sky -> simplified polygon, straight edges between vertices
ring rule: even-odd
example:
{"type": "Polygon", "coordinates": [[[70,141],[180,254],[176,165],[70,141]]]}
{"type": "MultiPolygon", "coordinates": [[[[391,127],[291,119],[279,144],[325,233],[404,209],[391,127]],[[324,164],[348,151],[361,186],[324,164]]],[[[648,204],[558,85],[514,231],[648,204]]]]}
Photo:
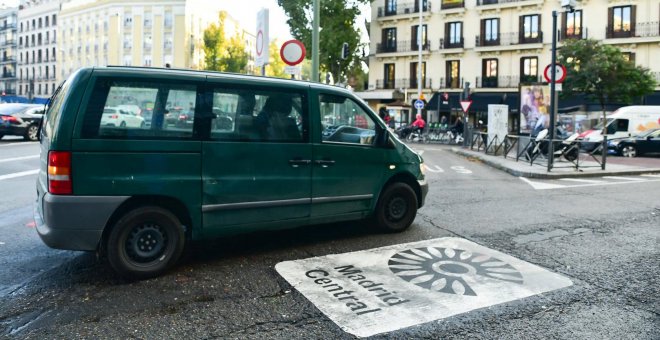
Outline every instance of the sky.
{"type": "Polygon", "coordinates": [[[282,42],[293,38],[289,32],[289,28],[286,22],[288,18],[283,10],[278,5],[276,0],[244,0],[240,1],[232,0],[221,0],[223,8],[236,20],[240,23],[243,28],[252,33],[256,32],[256,24],[257,12],[263,8],[269,9],[269,33],[271,41],[275,39],[282,42]],[[249,5],[245,4],[249,1],[249,5]]]}

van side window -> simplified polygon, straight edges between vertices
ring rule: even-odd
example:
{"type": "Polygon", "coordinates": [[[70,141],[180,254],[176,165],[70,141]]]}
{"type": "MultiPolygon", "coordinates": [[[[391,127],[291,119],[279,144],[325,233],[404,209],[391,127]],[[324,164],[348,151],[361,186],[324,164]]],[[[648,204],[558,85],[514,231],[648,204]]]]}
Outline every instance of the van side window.
{"type": "Polygon", "coordinates": [[[300,93],[251,90],[221,89],[214,89],[213,94],[212,109],[214,117],[211,126],[211,140],[233,140],[275,142],[303,142],[307,140],[307,129],[304,128],[307,121],[305,102],[303,97],[300,93]]]}
{"type": "Polygon", "coordinates": [[[321,94],[319,97],[322,128],[322,142],[337,142],[365,145],[371,145],[375,142],[376,124],[374,121],[361,106],[351,99],[343,96],[325,94],[321,94]]]}
{"type": "Polygon", "coordinates": [[[172,138],[176,139],[192,137],[197,97],[197,85],[191,85],[148,81],[123,81],[107,79],[98,79],[85,113],[82,134],[83,138],[140,139],[157,138],[172,138]]]}

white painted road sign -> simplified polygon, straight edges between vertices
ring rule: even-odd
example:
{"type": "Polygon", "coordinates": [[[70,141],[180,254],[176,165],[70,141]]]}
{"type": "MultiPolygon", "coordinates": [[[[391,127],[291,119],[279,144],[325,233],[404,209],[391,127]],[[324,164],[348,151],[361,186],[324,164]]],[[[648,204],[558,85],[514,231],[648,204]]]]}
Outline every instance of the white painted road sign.
{"type": "Polygon", "coordinates": [[[552,70],[554,70],[555,74],[555,83],[561,83],[565,80],[567,72],[566,68],[562,65],[556,63],[556,67],[552,68],[551,65],[547,65],[544,71],[544,78],[545,78],[547,82],[551,82],[552,70]]]}
{"type": "Polygon", "coordinates": [[[460,101],[460,104],[465,114],[466,113],[467,113],[472,103],[471,99],[470,101],[460,101]]]}
{"type": "Polygon", "coordinates": [[[288,282],[342,329],[358,337],[366,337],[444,318],[477,309],[512,301],[572,285],[569,279],[513,257],[460,238],[447,237],[342,254],[338,254],[278,263],[275,268],[288,282]]]}
{"type": "Polygon", "coordinates": [[[422,100],[418,99],[414,102],[414,107],[419,110],[423,109],[424,105],[424,102],[422,100]]]}
{"type": "Polygon", "coordinates": [[[255,66],[260,67],[266,64],[268,64],[269,60],[269,9],[261,9],[257,14],[257,32],[255,48],[256,49],[255,66]]]}

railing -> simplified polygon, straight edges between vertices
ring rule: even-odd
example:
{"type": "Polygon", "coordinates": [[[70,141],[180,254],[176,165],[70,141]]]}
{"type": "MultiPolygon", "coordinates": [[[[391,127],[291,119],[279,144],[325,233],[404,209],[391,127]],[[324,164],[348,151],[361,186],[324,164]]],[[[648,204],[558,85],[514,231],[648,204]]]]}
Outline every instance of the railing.
{"type": "MultiPolygon", "coordinates": [[[[382,43],[377,44],[377,53],[385,53],[408,52],[414,52],[419,50],[419,44],[415,41],[394,41],[396,42],[382,43]]],[[[430,51],[430,41],[426,40],[422,46],[422,50],[426,51],[430,51]]]]}
{"type": "Polygon", "coordinates": [[[478,34],[475,39],[475,43],[477,47],[496,46],[505,46],[527,44],[538,43],[542,43],[543,39],[543,31],[538,31],[535,37],[525,37],[524,35],[517,32],[501,33],[491,36],[489,40],[484,39],[478,34]]]}
{"type": "MultiPolygon", "coordinates": [[[[402,78],[400,79],[388,80],[380,79],[376,80],[376,89],[388,89],[411,88],[417,88],[417,82],[415,78],[402,78]]],[[[424,89],[432,88],[432,79],[426,78],[422,85],[424,89]]]]}
{"type": "Polygon", "coordinates": [[[2,31],[10,29],[15,30],[17,27],[16,23],[9,23],[0,27],[0,31],[2,31]]]}
{"type": "Polygon", "coordinates": [[[16,45],[16,40],[14,39],[9,39],[4,41],[3,41],[1,45],[3,46],[16,45]]]}
{"type": "Polygon", "coordinates": [[[5,57],[1,59],[0,58],[0,63],[11,63],[16,62],[16,61],[15,57],[5,57]]]}
{"type": "Polygon", "coordinates": [[[631,29],[625,30],[614,30],[614,27],[606,26],[606,39],[621,38],[649,37],[656,37],[660,36],[660,22],[637,22],[631,29]]]}
{"type": "Polygon", "coordinates": [[[559,40],[561,41],[571,39],[588,39],[589,37],[589,32],[587,27],[581,27],[580,29],[580,33],[574,34],[569,34],[565,31],[560,31],[559,36],[559,40]]]}
{"type": "MultiPolygon", "coordinates": [[[[383,17],[398,15],[411,14],[419,12],[419,2],[411,2],[407,3],[396,4],[393,8],[379,7],[378,10],[378,18],[383,17]]],[[[422,7],[422,12],[431,12],[431,4],[428,0],[422,7]]]]}
{"type": "Polygon", "coordinates": [[[3,73],[2,76],[2,78],[16,78],[16,74],[14,73],[3,73]]]}
{"type": "Polygon", "coordinates": [[[439,41],[439,49],[444,49],[463,48],[464,46],[464,38],[462,37],[461,36],[460,41],[456,42],[451,42],[442,38],[439,41]]]}
{"type": "Polygon", "coordinates": [[[489,5],[500,4],[516,3],[521,2],[526,2],[531,0],[477,0],[477,6],[489,5]]]}
{"type": "Polygon", "coordinates": [[[521,82],[525,83],[536,82],[542,82],[542,76],[495,76],[493,77],[476,77],[476,81],[475,84],[476,88],[517,88],[521,82]]]}
{"type": "Polygon", "coordinates": [[[442,0],[441,9],[465,8],[465,4],[463,0],[457,1],[445,1],[447,0],[443,1],[442,0]]]}

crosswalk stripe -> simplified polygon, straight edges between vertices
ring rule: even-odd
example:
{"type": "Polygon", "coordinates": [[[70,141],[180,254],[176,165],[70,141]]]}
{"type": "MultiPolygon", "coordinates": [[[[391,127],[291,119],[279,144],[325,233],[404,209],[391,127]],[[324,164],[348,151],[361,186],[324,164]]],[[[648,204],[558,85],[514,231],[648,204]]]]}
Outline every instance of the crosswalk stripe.
{"type": "Polygon", "coordinates": [[[628,177],[610,176],[604,176],[601,178],[608,179],[612,179],[628,181],[644,181],[647,179],[641,178],[632,178],[628,177]]]}
{"type": "Polygon", "coordinates": [[[584,179],[570,178],[562,178],[559,180],[564,181],[578,182],[587,183],[605,183],[605,181],[595,180],[584,179]]]}

